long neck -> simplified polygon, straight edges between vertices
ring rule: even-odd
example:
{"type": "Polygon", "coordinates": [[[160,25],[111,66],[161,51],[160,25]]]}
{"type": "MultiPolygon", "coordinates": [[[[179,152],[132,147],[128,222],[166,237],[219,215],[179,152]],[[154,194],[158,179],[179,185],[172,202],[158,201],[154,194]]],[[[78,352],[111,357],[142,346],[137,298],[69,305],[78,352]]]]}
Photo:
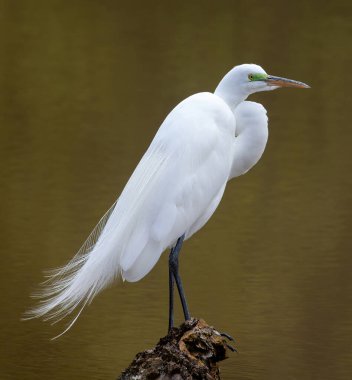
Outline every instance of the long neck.
{"type": "MultiPolygon", "coordinates": [[[[247,119],[238,118],[238,124],[235,129],[238,130],[238,135],[235,137],[233,145],[233,162],[229,179],[245,174],[248,171],[259,161],[265,149],[268,138],[268,131],[266,114],[264,114],[259,117],[247,119]]],[[[247,104],[252,102],[243,102],[247,104]]]]}
{"type": "Polygon", "coordinates": [[[239,86],[234,86],[233,81],[229,79],[231,79],[231,70],[220,82],[216,88],[214,94],[220,97],[227,103],[230,108],[234,111],[237,106],[249,96],[248,92],[242,91],[239,86]]]}

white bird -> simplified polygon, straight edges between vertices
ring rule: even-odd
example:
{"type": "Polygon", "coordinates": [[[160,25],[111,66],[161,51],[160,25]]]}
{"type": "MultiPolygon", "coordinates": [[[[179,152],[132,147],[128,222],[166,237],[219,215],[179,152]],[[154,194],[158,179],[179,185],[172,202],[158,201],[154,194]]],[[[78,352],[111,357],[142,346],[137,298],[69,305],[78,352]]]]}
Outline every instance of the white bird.
{"type": "Polygon", "coordinates": [[[102,290],[119,277],[130,282],[138,281],[148,274],[157,262],[164,250],[171,248],[169,259],[169,331],[173,326],[173,290],[175,281],[180,295],[185,319],[190,317],[178,269],[178,256],[183,242],[204,226],[219,205],[228,181],[245,173],[255,165],[263,154],[268,138],[268,121],[265,108],[257,103],[244,100],[255,92],[271,90],[281,87],[310,87],[304,83],[269,75],[259,66],[254,64],[244,64],[235,67],[221,80],[214,93],[204,92],[190,96],[175,107],[165,119],[116,202],[102,219],[78,253],[68,264],[52,273],[43,290],[37,296],[42,299],[39,305],[27,313],[27,318],[42,317],[56,321],[72,313],[77,306],[82,307],[64,333],[70,328],[86,305],[102,290]]]}

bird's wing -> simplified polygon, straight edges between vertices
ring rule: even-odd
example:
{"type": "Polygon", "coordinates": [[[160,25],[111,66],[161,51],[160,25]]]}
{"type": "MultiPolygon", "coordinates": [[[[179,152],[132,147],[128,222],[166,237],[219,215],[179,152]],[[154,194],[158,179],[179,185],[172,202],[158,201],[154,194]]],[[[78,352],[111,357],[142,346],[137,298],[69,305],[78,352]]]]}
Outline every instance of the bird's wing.
{"type": "MultiPolygon", "coordinates": [[[[154,157],[156,147],[162,147],[159,153],[165,161],[165,165],[158,171],[153,180],[144,187],[143,194],[143,205],[136,210],[136,215],[133,219],[139,222],[133,226],[133,231],[127,245],[122,253],[120,263],[123,277],[129,281],[136,281],[146,275],[155,264],[164,250],[175,242],[178,238],[189,230],[208,207],[226,183],[231,163],[231,145],[235,126],[232,112],[216,96],[209,94],[198,94],[181,103],[167,118],[159,130],[149,149],[154,157]]],[[[144,163],[144,157],[140,164],[144,163]]]]}
{"type": "Polygon", "coordinates": [[[125,187],[115,205],[97,228],[99,235],[93,233],[94,237],[74,259],[54,274],[49,282],[39,296],[42,300],[39,306],[28,313],[29,317],[45,316],[49,318],[59,319],[69,314],[79,305],[83,307],[92,300],[94,296],[121,274],[127,281],[137,281],[148,273],[158,260],[162,252],[189,228],[205,210],[227,181],[231,163],[231,140],[234,133],[234,123],[233,114],[223,102],[213,94],[198,94],[187,99],[176,107],[167,117],[125,187]]]}

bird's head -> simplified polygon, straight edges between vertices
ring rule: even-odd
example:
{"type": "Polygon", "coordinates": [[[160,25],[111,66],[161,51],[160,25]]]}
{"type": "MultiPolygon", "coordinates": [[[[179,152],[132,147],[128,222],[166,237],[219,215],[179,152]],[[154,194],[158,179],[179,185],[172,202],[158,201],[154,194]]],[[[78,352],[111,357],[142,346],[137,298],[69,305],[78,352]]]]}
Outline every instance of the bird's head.
{"type": "Polygon", "coordinates": [[[262,67],[254,64],[244,64],[235,67],[232,72],[239,85],[243,87],[244,91],[248,91],[249,94],[261,91],[266,91],[276,89],[280,87],[287,87],[306,88],[310,88],[307,84],[297,81],[267,74],[262,67]]]}
{"type": "Polygon", "coordinates": [[[311,87],[302,82],[267,74],[263,68],[255,64],[241,64],[243,65],[236,66],[226,74],[219,84],[215,92],[215,93],[223,98],[231,104],[240,102],[246,99],[250,95],[256,92],[273,90],[282,87],[310,88],[311,87]]]}

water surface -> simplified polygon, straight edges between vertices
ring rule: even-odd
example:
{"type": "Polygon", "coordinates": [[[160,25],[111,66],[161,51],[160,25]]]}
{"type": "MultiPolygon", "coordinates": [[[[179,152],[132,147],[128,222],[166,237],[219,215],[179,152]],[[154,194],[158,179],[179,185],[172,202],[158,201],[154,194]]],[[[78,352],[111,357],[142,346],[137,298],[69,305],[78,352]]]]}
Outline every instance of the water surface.
{"type": "Polygon", "coordinates": [[[143,281],[135,284],[119,284],[104,292],[85,311],[73,329],[54,343],[49,339],[63,330],[64,324],[51,326],[40,321],[20,322],[21,313],[32,304],[28,295],[42,279],[42,270],[61,265],[71,258],[99,219],[115,200],[166,114],[182,99],[196,92],[213,90],[223,75],[235,64],[249,62],[259,63],[270,73],[304,81],[312,85],[311,91],[283,90],[255,95],[252,99],[262,102],[270,114],[270,137],[266,152],[258,165],[246,175],[230,183],[220,207],[206,227],[185,244],[181,260],[181,268],[192,314],[236,336],[240,354],[230,358],[221,366],[224,379],[351,379],[352,364],[351,205],[351,150],[350,95],[351,84],[350,1],[300,2],[218,1],[125,3],[114,1],[4,1],[0,2],[0,44],[1,50],[0,97],[1,243],[2,249],[0,349],[1,379],[113,379],[131,360],[136,353],[153,345],[167,329],[167,255],[143,281]]]}

